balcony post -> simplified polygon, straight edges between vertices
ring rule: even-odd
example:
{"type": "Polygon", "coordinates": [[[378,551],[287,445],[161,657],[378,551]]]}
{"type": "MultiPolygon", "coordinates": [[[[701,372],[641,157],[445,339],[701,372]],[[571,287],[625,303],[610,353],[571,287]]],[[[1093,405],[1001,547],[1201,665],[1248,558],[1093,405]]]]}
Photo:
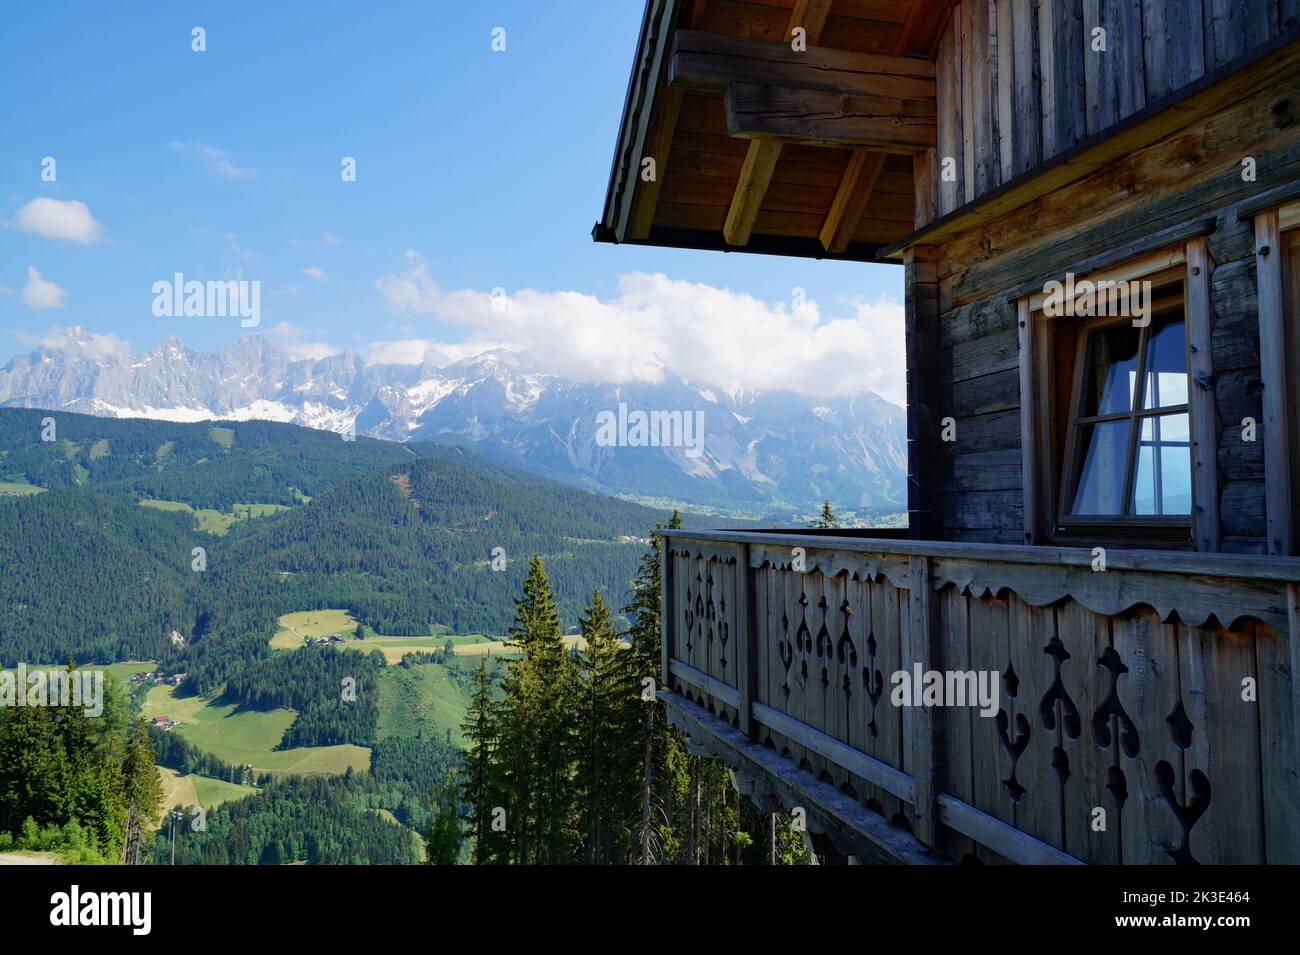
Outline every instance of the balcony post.
{"type": "MultiPolygon", "coordinates": [[[[913,831],[920,840],[932,848],[939,848],[938,795],[941,789],[943,753],[939,709],[925,706],[908,706],[903,709],[904,742],[907,767],[914,779],[913,831]]],[[[910,669],[913,663],[920,662],[923,671],[940,668],[937,607],[933,598],[930,557],[912,555],[909,559],[910,578],[909,595],[909,625],[904,634],[906,644],[903,649],[902,667],[910,669]]]]}
{"type": "MultiPolygon", "coordinates": [[[[1288,647],[1291,690],[1291,715],[1294,764],[1300,770],[1300,584],[1290,582],[1287,586],[1288,620],[1289,624],[1288,647]]],[[[1300,863],[1300,839],[1293,850],[1293,858],[1300,863]]]]}
{"type": "Polygon", "coordinates": [[[666,689],[671,687],[670,672],[670,664],[673,654],[673,617],[674,609],[672,597],[673,591],[673,576],[672,563],[670,558],[671,544],[669,536],[665,533],[660,536],[661,606],[660,610],[661,618],[660,626],[661,632],[661,667],[660,676],[661,686],[666,689]]]}
{"type": "Polygon", "coordinates": [[[756,688],[757,660],[757,637],[754,615],[754,596],[749,557],[751,549],[747,543],[737,544],[736,587],[736,675],[739,698],[738,728],[748,736],[753,737],[753,704],[756,688]]]}

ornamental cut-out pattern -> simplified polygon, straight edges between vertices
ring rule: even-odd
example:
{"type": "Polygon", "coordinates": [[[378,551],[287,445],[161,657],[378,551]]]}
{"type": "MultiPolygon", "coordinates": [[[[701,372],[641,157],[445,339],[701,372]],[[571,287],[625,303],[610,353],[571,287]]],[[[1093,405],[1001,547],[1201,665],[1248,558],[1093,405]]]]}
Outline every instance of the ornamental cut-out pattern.
{"type": "MultiPolygon", "coordinates": [[[[938,714],[945,746],[969,746],[959,798],[1040,840],[1089,862],[1172,861],[1183,865],[1231,858],[1233,822],[1215,815],[1215,786],[1234,786],[1213,773],[1214,736],[1206,737],[1208,691],[1186,696],[1188,674],[1208,672],[1204,662],[1187,657],[1213,648],[1205,633],[1142,608],[1109,617],[1069,600],[1045,606],[1029,605],[1012,590],[979,594],[949,587],[934,591],[937,646],[933,669],[996,673],[999,698],[991,716],[948,708],[938,714]],[[1098,806],[1106,808],[1106,830],[1090,830],[1089,815],[1098,806]]],[[[910,671],[909,592],[898,572],[860,577],[769,566],[751,569],[749,603],[758,653],[755,700],[806,727],[908,773],[907,714],[890,703],[892,673],[910,671]]],[[[692,558],[678,563],[676,655],[734,688],[743,644],[736,626],[741,567],[730,560],[692,558]]],[[[904,801],[855,775],[801,736],[786,734],[757,718],[757,732],[805,768],[895,812],[908,811],[904,801]]],[[[962,767],[962,753],[949,749],[947,766],[962,767]]]]}

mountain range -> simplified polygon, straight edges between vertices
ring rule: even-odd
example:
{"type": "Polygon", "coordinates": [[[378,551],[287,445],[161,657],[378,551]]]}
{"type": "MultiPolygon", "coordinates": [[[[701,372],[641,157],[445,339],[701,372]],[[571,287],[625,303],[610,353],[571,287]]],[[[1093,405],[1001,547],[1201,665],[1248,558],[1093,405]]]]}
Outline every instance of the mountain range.
{"type": "Polygon", "coordinates": [[[600,492],[652,502],[685,504],[767,516],[810,510],[828,499],[840,510],[871,518],[906,508],[906,444],[904,410],[869,392],[850,398],[815,398],[788,391],[726,391],[665,372],[656,383],[601,384],[575,381],[538,371],[524,353],[499,348],[457,361],[410,364],[368,363],[355,353],[297,359],[273,340],[252,333],[221,349],[199,353],[172,336],[144,354],[128,355],[93,347],[94,335],[78,325],[66,329],[57,347],[43,346],[11,360],[0,372],[0,406],[49,409],[105,416],[184,421],[261,419],[388,439],[470,445],[500,463],[600,492]],[[636,437],[612,443],[600,430],[601,418],[620,414],[679,412],[702,423],[703,445],[641,446],[636,437]]]}

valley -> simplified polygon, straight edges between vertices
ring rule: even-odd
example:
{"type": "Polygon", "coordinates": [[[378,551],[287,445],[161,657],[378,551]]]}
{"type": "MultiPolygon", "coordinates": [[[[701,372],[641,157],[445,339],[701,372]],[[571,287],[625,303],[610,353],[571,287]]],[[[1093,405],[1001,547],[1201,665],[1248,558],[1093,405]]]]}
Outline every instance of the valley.
{"type": "Polygon", "coordinates": [[[146,724],[159,758],[165,808],[201,806],[219,823],[234,807],[299,799],[298,781],[357,779],[358,790],[329,812],[346,814],[359,798],[375,824],[419,831],[428,823],[430,786],[461,756],[475,667],[486,660],[494,683],[521,649],[506,636],[529,555],[541,554],[556,586],[568,651],[582,648],[577,613],[594,588],[621,601],[652,528],[667,514],[524,474],[463,448],[339,438],[290,425],[236,422],[225,425],[108,419],[59,413],[57,441],[39,441],[44,412],[0,408],[0,477],[14,492],[0,496],[0,559],[8,571],[0,582],[0,664],[66,661],[105,669],[146,724]],[[339,703],[338,674],[356,676],[358,703],[339,703]],[[195,571],[191,552],[203,548],[207,568],[195,571]],[[166,679],[133,684],[136,674],[157,672],[166,679]]]}

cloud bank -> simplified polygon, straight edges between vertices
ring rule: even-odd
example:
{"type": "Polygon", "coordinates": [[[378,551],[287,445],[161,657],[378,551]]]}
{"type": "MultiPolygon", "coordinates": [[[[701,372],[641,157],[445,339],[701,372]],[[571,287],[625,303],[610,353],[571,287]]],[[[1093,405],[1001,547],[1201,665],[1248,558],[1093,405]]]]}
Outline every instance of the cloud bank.
{"type": "MultiPolygon", "coordinates": [[[[418,255],[407,253],[406,268],[383,275],[373,284],[393,310],[431,317],[467,328],[470,346],[491,340],[527,351],[541,370],[577,380],[606,382],[659,381],[666,369],[689,379],[727,389],[789,389],[806,395],[845,396],[871,390],[900,405],[905,398],[905,360],[902,305],[890,300],[836,302],[835,315],[824,315],[817,301],[767,302],[750,295],[655,274],[631,273],[620,277],[618,294],[608,301],[573,291],[443,290],[418,255]]],[[[448,345],[415,339],[400,343],[375,343],[386,356],[404,355],[412,363],[429,348],[445,350],[448,345]]]]}

